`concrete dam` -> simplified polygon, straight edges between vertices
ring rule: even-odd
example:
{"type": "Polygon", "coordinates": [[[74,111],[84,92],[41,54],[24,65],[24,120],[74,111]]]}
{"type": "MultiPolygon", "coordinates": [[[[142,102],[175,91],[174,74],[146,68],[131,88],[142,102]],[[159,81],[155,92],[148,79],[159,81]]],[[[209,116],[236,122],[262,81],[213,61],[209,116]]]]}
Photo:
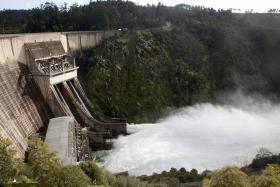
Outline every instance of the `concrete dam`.
{"type": "Polygon", "coordinates": [[[126,134],[126,120],[118,119],[102,119],[95,114],[94,110],[81,85],[77,77],[77,72],[79,68],[76,63],[74,56],[76,52],[95,47],[106,39],[120,34],[120,31],[94,31],[72,32],[21,34],[0,35],[0,132],[0,136],[9,138],[13,142],[13,146],[17,151],[19,157],[23,157],[27,144],[27,139],[42,128],[46,127],[50,119],[55,117],[72,116],[80,128],[87,127],[90,131],[91,137],[95,137],[90,142],[97,148],[106,145],[107,140],[115,137],[120,134],[126,134]]]}

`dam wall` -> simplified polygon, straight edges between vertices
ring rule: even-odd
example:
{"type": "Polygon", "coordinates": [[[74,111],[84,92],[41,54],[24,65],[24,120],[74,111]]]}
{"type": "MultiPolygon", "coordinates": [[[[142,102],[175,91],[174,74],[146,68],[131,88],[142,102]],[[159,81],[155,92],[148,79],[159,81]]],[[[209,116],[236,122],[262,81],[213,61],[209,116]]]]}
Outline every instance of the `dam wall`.
{"type": "Polygon", "coordinates": [[[67,46],[66,52],[71,52],[83,50],[91,48],[96,46],[101,43],[104,39],[107,39],[116,35],[120,35],[120,31],[112,30],[109,31],[92,31],[74,32],[70,32],[64,33],[67,44],[66,46],[67,46]]]}
{"type": "Polygon", "coordinates": [[[48,41],[61,41],[62,44],[66,52],[71,53],[76,53],[74,52],[94,47],[101,43],[103,40],[111,37],[120,34],[120,31],[114,30],[107,31],[91,31],[69,32],[61,32],[45,33],[11,34],[4,34],[0,35],[0,63],[2,63],[14,61],[26,64],[26,58],[24,44],[27,43],[43,42],[48,41]]]}
{"type": "Polygon", "coordinates": [[[105,39],[120,34],[120,31],[85,31],[81,32],[65,32],[43,33],[21,34],[10,34],[0,35],[0,137],[4,137],[8,138],[13,142],[13,146],[17,152],[17,156],[22,157],[27,146],[27,138],[34,134],[41,128],[47,125],[50,119],[55,116],[50,109],[38,87],[43,87],[48,85],[36,85],[33,76],[28,67],[27,60],[28,56],[26,52],[25,45],[27,43],[33,43],[51,41],[60,41],[65,51],[70,54],[86,49],[94,47],[101,43],[105,39]]]}
{"type": "Polygon", "coordinates": [[[61,40],[63,45],[67,48],[65,41],[65,36],[60,33],[35,33],[33,34],[18,34],[4,35],[0,35],[0,63],[8,63],[13,61],[18,62],[24,64],[26,64],[26,58],[24,44],[27,43],[39,42],[57,40],[61,40]]]}
{"type": "Polygon", "coordinates": [[[0,63],[0,136],[3,137],[8,138],[13,142],[13,147],[17,152],[17,157],[23,157],[25,150],[27,146],[27,138],[35,133],[42,127],[48,123],[48,121],[52,116],[52,114],[45,103],[40,99],[41,95],[35,83],[31,78],[29,71],[26,65],[14,62],[10,62],[8,63],[0,63]]]}

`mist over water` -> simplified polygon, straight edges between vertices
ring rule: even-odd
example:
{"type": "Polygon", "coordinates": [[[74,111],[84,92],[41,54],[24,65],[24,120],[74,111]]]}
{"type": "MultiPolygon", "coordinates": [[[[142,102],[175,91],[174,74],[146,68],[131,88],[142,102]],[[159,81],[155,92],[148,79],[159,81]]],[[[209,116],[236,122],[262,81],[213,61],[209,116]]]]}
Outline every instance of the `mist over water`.
{"type": "Polygon", "coordinates": [[[253,159],[259,148],[264,147],[269,149],[275,153],[280,152],[280,105],[274,105],[268,101],[260,98],[251,98],[238,95],[228,97],[231,104],[221,105],[215,105],[207,103],[184,108],[161,120],[155,124],[150,124],[132,125],[128,126],[128,131],[133,134],[125,137],[119,137],[114,143],[115,148],[109,152],[109,155],[105,157],[104,167],[113,172],[117,172],[128,171],[132,175],[152,174],[154,172],[160,172],[164,170],[170,170],[171,167],[179,168],[184,167],[188,170],[195,168],[201,172],[207,169],[211,170],[230,165],[242,166],[249,163],[253,159]]]}

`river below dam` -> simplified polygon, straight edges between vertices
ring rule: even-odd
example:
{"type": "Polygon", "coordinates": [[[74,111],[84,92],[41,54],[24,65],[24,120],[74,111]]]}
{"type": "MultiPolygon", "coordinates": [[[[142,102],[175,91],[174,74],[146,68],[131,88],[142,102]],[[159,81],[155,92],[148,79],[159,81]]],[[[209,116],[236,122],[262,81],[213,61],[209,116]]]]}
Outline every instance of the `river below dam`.
{"type": "Polygon", "coordinates": [[[242,97],[241,99],[237,97],[237,101],[232,104],[215,105],[206,103],[184,108],[175,112],[169,116],[155,124],[128,125],[128,130],[132,135],[120,137],[114,141],[114,149],[110,151],[104,159],[104,167],[112,172],[118,172],[127,171],[132,175],[152,174],[154,172],[160,172],[164,170],[170,170],[171,167],[179,168],[184,167],[188,170],[195,168],[200,172],[207,169],[211,170],[227,166],[242,166],[250,163],[259,149],[264,147],[275,153],[280,153],[280,105],[275,105],[268,101],[242,97]]]}

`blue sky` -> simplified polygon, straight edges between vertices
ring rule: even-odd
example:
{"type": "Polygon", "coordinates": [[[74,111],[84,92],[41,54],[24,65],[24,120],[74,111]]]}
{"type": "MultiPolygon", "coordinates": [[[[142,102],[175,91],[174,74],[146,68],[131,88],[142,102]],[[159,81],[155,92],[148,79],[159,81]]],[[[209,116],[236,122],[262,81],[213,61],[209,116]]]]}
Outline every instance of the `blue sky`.
{"type": "MultiPolygon", "coordinates": [[[[144,5],[147,4],[158,4],[158,2],[161,2],[166,5],[174,5],[182,3],[194,5],[200,5],[208,7],[213,7],[217,9],[222,8],[222,9],[235,8],[239,8],[243,10],[247,10],[252,9],[259,12],[263,12],[272,8],[280,9],[280,1],[278,0],[223,0],[131,0],[138,4],[144,5]]],[[[0,4],[0,9],[23,9],[32,8],[37,6],[49,0],[3,0],[0,4]]],[[[88,0],[50,0],[48,1],[53,2],[59,5],[64,4],[62,3],[67,2],[68,4],[72,4],[76,2],[79,4],[86,4],[90,1],[88,0]]]]}

